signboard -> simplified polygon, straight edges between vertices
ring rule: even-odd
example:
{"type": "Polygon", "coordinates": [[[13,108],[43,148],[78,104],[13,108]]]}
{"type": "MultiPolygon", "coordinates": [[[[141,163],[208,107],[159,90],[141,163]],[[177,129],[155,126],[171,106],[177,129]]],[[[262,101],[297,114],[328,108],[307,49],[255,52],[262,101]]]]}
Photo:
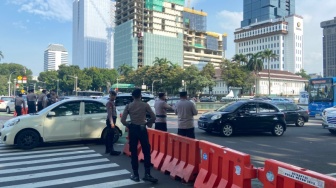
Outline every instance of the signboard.
{"type": "Polygon", "coordinates": [[[16,84],[16,88],[19,88],[20,85],[18,84],[16,84]]]}
{"type": "Polygon", "coordinates": [[[18,76],[17,79],[17,83],[22,83],[22,76],[18,76]]]}
{"type": "Polygon", "coordinates": [[[27,77],[25,76],[22,77],[22,82],[25,83],[27,83],[27,77]]]}

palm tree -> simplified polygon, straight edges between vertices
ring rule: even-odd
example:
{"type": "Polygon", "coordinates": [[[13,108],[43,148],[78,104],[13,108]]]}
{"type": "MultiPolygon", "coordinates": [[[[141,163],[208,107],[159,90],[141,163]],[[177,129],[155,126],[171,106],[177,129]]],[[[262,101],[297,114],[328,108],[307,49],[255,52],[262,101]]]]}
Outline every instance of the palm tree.
{"type": "Polygon", "coordinates": [[[119,75],[122,75],[126,77],[133,71],[133,66],[127,65],[128,64],[124,64],[120,66],[117,68],[117,70],[119,73],[119,75]]]}
{"type": "Polygon", "coordinates": [[[2,51],[0,51],[0,62],[2,58],[3,60],[4,56],[4,54],[3,56],[2,51]]]}
{"type": "Polygon", "coordinates": [[[247,57],[243,54],[235,54],[233,58],[232,59],[233,62],[237,62],[238,64],[243,65],[247,63],[248,61],[247,57]]]}
{"type": "Polygon", "coordinates": [[[259,53],[251,53],[246,55],[249,57],[249,60],[247,64],[247,69],[254,72],[255,76],[255,84],[256,94],[258,94],[257,91],[258,91],[257,84],[257,76],[259,72],[263,70],[263,69],[262,52],[257,52],[259,53]]]}
{"type": "Polygon", "coordinates": [[[272,52],[274,51],[269,49],[264,49],[266,50],[262,51],[262,57],[263,59],[267,59],[268,67],[267,66],[268,70],[268,89],[269,89],[268,93],[270,96],[271,92],[271,88],[270,73],[270,59],[274,59],[278,57],[278,55],[272,52]]]}
{"type": "Polygon", "coordinates": [[[160,58],[156,57],[153,63],[155,65],[156,65],[160,66],[165,64],[170,65],[172,64],[171,61],[167,60],[167,58],[160,58]]]}

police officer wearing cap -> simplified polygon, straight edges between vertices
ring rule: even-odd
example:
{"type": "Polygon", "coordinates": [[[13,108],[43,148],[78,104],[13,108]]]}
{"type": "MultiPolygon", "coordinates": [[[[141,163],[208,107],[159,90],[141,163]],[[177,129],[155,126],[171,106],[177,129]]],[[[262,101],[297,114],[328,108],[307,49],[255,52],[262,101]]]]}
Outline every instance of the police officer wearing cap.
{"type": "Polygon", "coordinates": [[[15,99],[15,109],[17,116],[21,116],[22,114],[22,106],[23,104],[23,108],[26,109],[26,107],[24,99],[22,98],[22,94],[19,94],[15,99]]]}
{"type": "Polygon", "coordinates": [[[119,151],[115,151],[113,145],[113,140],[115,132],[115,125],[117,117],[116,108],[114,101],[116,97],[117,93],[115,91],[111,90],[109,92],[109,100],[106,105],[107,109],[107,113],[106,126],[107,134],[106,138],[105,143],[106,148],[105,153],[110,153],[110,155],[114,155],[116,156],[121,154],[121,152],[119,151]]]}
{"type": "Polygon", "coordinates": [[[31,113],[36,113],[36,103],[37,97],[35,93],[34,94],[34,89],[31,89],[27,92],[29,92],[27,96],[28,111],[29,115],[31,113]]]}
{"type": "Polygon", "coordinates": [[[129,178],[136,182],[140,181],[139,177],[138,168],[139,164],[138,160],[137,147],[139,140],[141,145],[143,154],[144,154],[144,159],[145,175],[142,180],[147,181],[155,183],[159,180],[151,176],[150,172],[151,162],[150,147],[148,135],[146,126],[151,127],[155,120],[155,115],[148,103],[142,102],[141,97],[141,89],[135,89],[132,93],[133,101],[126,106],[122,115],[121,121],[124,125],[128,127],[129,131],[129,141],[131,156],[131,162],[133,171],[133,175],[129,178]],[[131,123],[126,122],[127,115],[131,115],[130,116],[131,123]],[[146,118],[146,113],[149,113],[151,119],[147,121],[146,118]]]}
{"type": "Polygon", "coordinates": [[[166,102],[166,97],[165,93],[159,93],[159,99],[155,101],[154,107],[155,109],[156,118],[155,123],[155,129],[163,131],[167,131],[167,119],[166,121],[167,113],[167,109],[173,110],[173,108],[169,105],[166,102]]]}
{"type": "Polygon", "coordinates": [[[44,89],[43,88],[42,92],[38,97],[38,111],[40,111],[46,106],[46,102],[47,98],[46,95],[46,90],[44,89]]]}

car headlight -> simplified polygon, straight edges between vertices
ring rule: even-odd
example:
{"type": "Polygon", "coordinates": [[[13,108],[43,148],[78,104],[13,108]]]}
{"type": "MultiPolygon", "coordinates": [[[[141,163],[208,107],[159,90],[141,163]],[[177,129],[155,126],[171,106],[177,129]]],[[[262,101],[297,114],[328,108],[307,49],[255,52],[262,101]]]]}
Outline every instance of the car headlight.
{"type": "Polygon", "coordinates": [[[20,122],[20,119],[16,119],[12,121],[7,124],[7,127],[13,126],[20,122]]]}
{"type": "Polygon", "coordinates": [[[211,120],[215,120],[220,119],[222,115],[221,114],[217,114],[213,116],[212,115],[211,120]]]}
{"type": "Polygon", "coordinates": [[[325,116],[327,115],[327,111],[323,111],[322,115],[323,113],[323,116],[325,116]]]}

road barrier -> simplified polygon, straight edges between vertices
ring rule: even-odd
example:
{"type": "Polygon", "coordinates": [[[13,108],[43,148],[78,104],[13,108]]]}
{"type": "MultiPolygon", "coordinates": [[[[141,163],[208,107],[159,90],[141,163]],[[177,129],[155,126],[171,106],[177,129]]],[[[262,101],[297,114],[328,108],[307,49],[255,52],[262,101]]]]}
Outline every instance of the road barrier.
{"type": "Polygon", "coordinates": [[[253,167],[250,161],[250,155],[243,153],[215,144],[205,141],[199,141],[199,147],[201,151],[201,157],[200,170],[195,182],[194,187],[197,188],[216,188],[214,187],[223,188],[251,188],[251,180],[257,177],[257,169],[253,167]]]}
{"type": "Polygon", "coordinates": [[[325,175],[312,171],[288,164],[278,161],[271,159],[267,159],[263,168],[258,168],[258,178],[263,184],[265,188],[287,188],[291,187],[296,188],[336,188],[336,179],[329,176],[325,175]]]}
{"type": "MultiPolygon", "coordinates": [[[[25,108],[27,109],[22,108],[21,113],[23,115],[27,114],[28,110],[28,107],[25,108]]],[[[14,110],[14,112],[13,116],[17,116],[16,110],[14,110]]]]}
{"type": "Polygon", "coordinates": [[[153,129],[147,129],[148,131],[149,140],[151,147],[151,163],[153,164],[154,168],[159,170],[161,167],[164,161],[165,156],[166,158],[167,149],[167,145],[168,145],[167,141],[168,137],[168,133],[166,132],[160,131],[153,129]]]}

